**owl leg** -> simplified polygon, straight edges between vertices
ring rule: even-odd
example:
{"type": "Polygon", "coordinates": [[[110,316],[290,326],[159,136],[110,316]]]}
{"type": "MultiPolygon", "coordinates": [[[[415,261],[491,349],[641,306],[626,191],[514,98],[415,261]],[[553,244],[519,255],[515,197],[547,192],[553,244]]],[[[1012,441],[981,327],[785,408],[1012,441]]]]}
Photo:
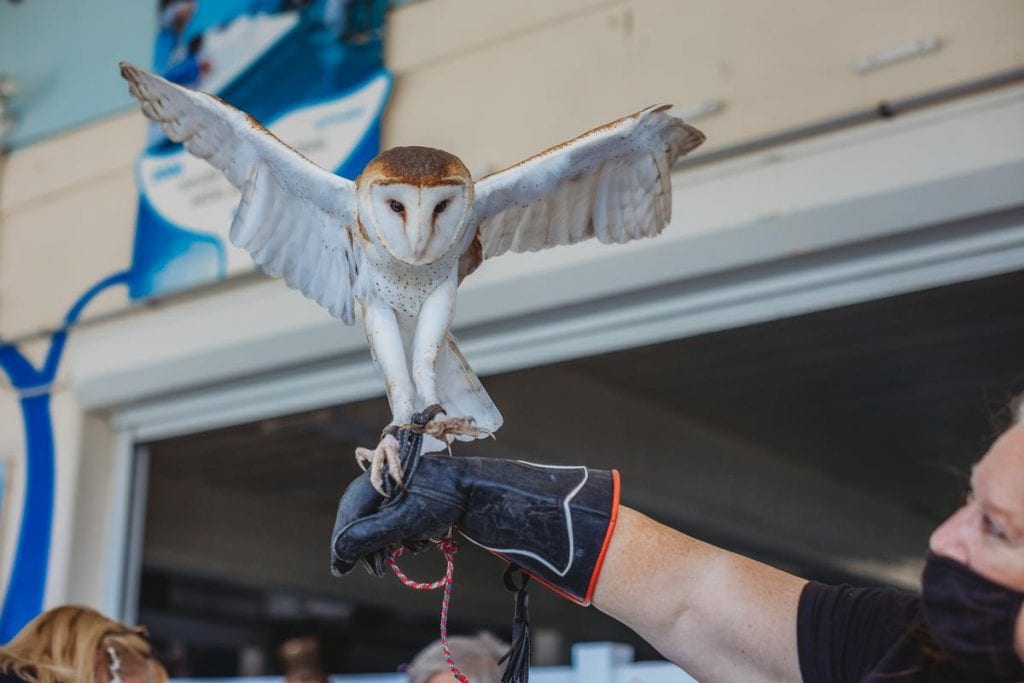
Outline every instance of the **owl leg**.
{"type": "Polygon", "coordinates": [[[394,311],[388,306],[377,301],[364,308],[364,316],[367,338],[374,359],[382,370],[386,383],[387,396],[393,415],[391,426],[398,426],[410,422],[414,409],[415,388],[409,373],[402,331],[394,311]]]}
{"type": "Polygon", "coordinates": [[[439,404],[436,384],[435,365],[442,346],[446,343],[445,338],[453,316],[456,290],[456,281],[452,278],[443,283],[429,295],[422,305],[418,314],[412,348],[412,374],[415,387],[425,406],[432,406],[439,404]]]}
{"type": "Polygon", "coordinates": [[[372,486],[387,498],[383,485],[384,470],[396,484],[401,485],[402,479],[399,445],[394,435],[397,427],[410,421],[414,410],[415,389],[409,374],[401,330],[394,312],[390,307],[376,301],[365,306],[363,313],[367,336],[373,357],[382,370],[386,381],[387,395],[392,411],[392,422],[384,431],[380,442],[375,449],[357,448],[356,453],[357,461],[363,469],[370,468],[372,486]]]}
{"type": "Polygon", "coordinates": [[[412,348],[412,369],[415,386],[430,418],[424,429],[425,433],[449,444],[452,436],[463,435],[479,436],[482,432],[474,426],[474,419],[470,416],[448,416],[438,398],[436,378],[436,362],[442,346],[446,344],[446,335],[454,314],[457,278],[453,276],[436,289],[423,303],[419,312],[412,348]]]}

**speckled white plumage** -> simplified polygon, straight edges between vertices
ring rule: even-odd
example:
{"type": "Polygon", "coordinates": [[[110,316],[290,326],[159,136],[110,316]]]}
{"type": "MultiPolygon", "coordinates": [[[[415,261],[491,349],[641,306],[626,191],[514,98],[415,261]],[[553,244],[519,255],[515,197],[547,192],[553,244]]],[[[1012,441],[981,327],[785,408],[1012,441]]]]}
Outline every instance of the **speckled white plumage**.
{"type": "Polygon", "coordinates": [[[219,169],[243,194],[230,234],[233,243],[249,251],[255,263],[351,325],[357,307],[361,312],[373,356],[384,372],[394,425],[407,423],[413,411],[437,402],[450,414],[470,417],[488,433],[501,426],[501,416],[449,333],[459,282],[485,259],[509,252],[532,251],[594,238],[606,243],[621,243],[658,234],[669,222],[671,207],[670,168],[677,158],[702,143],[703,134],[667,113],[668,106],[654,106],[601,127],[475,183],[461,161],[443,152],[421,148],[400,148],[383,153],[353,182],[325,171],[280,141],[253,119],[212,96],[184,88],[124,63],[121,71],[146,116],[160,123],[168,137],[219,169]]]}

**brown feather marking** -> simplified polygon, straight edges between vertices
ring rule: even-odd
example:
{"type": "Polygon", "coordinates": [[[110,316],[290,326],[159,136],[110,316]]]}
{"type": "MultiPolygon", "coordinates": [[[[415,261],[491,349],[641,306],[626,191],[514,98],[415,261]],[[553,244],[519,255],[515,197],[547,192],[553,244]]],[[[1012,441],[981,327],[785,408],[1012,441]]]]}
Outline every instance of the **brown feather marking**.
{"type": "MultiPolygon", "coordinates": [[[[484,176],[482,180],[514,168],[520,167],[536,159],[550,155],[560,150],[601,132],[615,128],[630,119],[638,119],[647,112],[660,113],[671,109],[672,105],[664,104],[647,108],[594,128],[569,140],[546,149],[506,168],[484,176]]],[[[683,124],[692,132],[696,134],[697,138],[681,152],[680,156],[700,145],[705,139],[703,133],[687,124],[683,124]]]]}
{"type": "Polygon", "coordinates": [[[357,232],[359,237],[365,244],[369,244],[371,240],[362,222],[361,218],[357,218],[357,232]]]}
{"type": "MultiPolygon", "coordinates": [[[[309,158],[286,142],[282,140],[278,137],[258,120],[249,114],[242,112],[251,128],[257,132],[269,136],[274,140],[301,157],[305,160],[315,164],[309,158]]],[[[234,108],[231,104],[216,96],[209,93],[202,93],[230,107],[234,108]]]]}
{"type": "Polygon", "coordinates": [[[380,184],[400,183],[418,186],[457,185],[462,184],[471,179],[471,174],[459,158],[447,152],[429,147],[410,146],[393,148],[383,152],[368,164],[363,173],[380,177],[380,184]]]}
{"type": "Polygon", "coordinates": [[[477,269],[483,260],[483,249],[481,244],[479,231],[478,230],[470,245],[460,258],[458,266],[458,280],[459,284],[469,275],[477,269]]]}

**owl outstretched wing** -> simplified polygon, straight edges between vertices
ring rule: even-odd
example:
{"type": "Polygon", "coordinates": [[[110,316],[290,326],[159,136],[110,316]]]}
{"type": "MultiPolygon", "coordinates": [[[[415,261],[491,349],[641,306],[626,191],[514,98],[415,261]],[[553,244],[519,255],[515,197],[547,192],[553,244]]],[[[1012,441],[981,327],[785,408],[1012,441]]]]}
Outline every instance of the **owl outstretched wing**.
{"type": "Polygon", "coordinates": [[[658,234],[669,221],[671,210],[670,168],[677,159],[705,141],[703,133],[666,113],[670,105],[657,105],[598,128],[478,181],[475,185],[475,211],[483,259],[506,253],[535,251],[559,245],[576,243],[594,237],[605,243],[621,243],[658,234]]]}
{"type": "Polygon", "coordinates": [[[357,212],[357,196],[354,182],[326,171],[283,143],[257,121],[214,96],[187,89],[123,62],[120,70],[147,117],[159,123],[169,139],[182,143],[191,154],[209,161],[243,194],[229,233],[232,243],[249,251],[255,263],[270,275],[283,278],[287,284],[325,307],[334,316],[351,325],[354,319],[353,284],[357,273],[352,234],[357,212]]]}

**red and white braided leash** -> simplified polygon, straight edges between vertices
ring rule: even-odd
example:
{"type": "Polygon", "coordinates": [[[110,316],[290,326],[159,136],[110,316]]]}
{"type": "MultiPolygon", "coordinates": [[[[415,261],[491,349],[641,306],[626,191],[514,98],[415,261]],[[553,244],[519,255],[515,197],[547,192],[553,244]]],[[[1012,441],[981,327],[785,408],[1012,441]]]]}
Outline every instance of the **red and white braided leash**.
{"type": "Polygon", "coordinates": [[[445,539],[437,542],[437,547],[444,554],[446,562],[446,571],[443,578],[430,583],[419,582],[411,579],[401,571],[397,564],[397,559],[405,553],[405,548],[401,547],[387,557],[387,563],[393,572],[405,586],[418,590],[434,590],[443,587],[443,593],[440,623],[440,631],[442,647],[448,665],[452,673],[460,683],[469,683],[469,679],[461,672],[454,662],[448,644],[448,614],[452,588],[454,569],[454,556],[458,549],[457,543],[450,539],[445,539]]]}

